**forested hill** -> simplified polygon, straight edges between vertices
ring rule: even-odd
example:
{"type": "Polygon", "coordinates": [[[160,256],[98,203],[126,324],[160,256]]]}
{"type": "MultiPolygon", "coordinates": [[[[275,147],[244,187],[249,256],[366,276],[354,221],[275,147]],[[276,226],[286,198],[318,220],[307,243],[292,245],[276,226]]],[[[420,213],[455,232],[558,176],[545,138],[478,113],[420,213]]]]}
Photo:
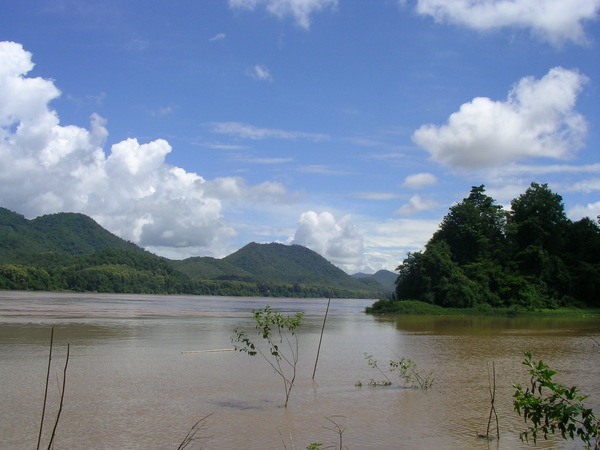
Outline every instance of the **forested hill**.
{"type": "Polygon", "coordinates": [[[510,211],[506,211],[485,193],[484,185],[473,187],[468,197],[452,207],[422,251],[411,253],[398,268],[399,274],[394,297],[374,304],[371,310],[375,312],[402,310],[402,300],[416,300],[444,307],[464,308],[469,307],[524,308],[530,310],[568,306],[600,307],[600,226],[588,217],[575,222],[566,217],[561,196],[553,192],[544,184],[532,183],[527,191],[512,201],[510,211]]]}
{"type": "Polygon", "coordinates": [[[356,280],[315,252],[305,247],[298,245],[285,245],[277,243],[263,244],[251,243],[219,261],[212,258],[191,258],[179,262],[173,261],[174,266],[191,277],[197,279],[210,274],[212,278],[221,279],[237,279],[242,281],[255,280],[262,282],[276,280],[281,283],[296,285],[312,285],[343,289],[384,291],[383,286],[377,284],[373,290],[373,285],[356,280]]]}
{"type": "Polygon", "coordinates": [[[303,247],[278,244],[250,244],[224,259],[204,257],[191,258],[181,261],[174,261],[159,257],[130,242],[125,241],[104,229],[93,220],[83,214],[65,213],[47,215],[32,220],[0,207],[0,289],[64,290],[130,293],[166,293],[218,295],[321,297],[331,296],[349,298],[374,298],[386,295],[386,288],[375,282],[357,281],[313,251],[303,247]]]}
{"type": "Polygon", "coordinates": [[[33,254],[52,252],[71,255],[83,255],[106,249],[118,249],[139,252],[146,252],[141,248],[130,242],[125,241],[101,227],[91,218],[82,214],[72,213],[61,213],[41,216],[32,220],[27,220],[24,216],[0,207],[0,263],[16,261],[33,254]]]}

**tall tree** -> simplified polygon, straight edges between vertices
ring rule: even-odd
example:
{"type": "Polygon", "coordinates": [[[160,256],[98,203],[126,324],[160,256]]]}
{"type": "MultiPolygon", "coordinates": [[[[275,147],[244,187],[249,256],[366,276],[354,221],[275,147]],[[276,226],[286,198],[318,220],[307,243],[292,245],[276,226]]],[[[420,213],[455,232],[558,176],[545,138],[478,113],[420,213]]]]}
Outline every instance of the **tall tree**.
{"type": "Polygon", "coordinates": [[[570,291],[571,279],[568,267],[564,263],[563,259],[566,248],[568,231],[571,222],[566,216],[561,196],[551,191],[546,184],[531,183],[530,187],[522,194],[511,202],[512,213],[510,214],[507,229],[513,245],[513,260],[518,266],[520,272],[536,282],[541,290],[555,302],[562,302],[562,297],[570,291]]]}
{"type": "Polygon", "coordinates": [[[522,194],[511,202],[511,208],[512,212],[509,216],[508,231],[512,233],[513,241],[517,247],[517,251],[525,250],[528,246],[538,246],[543,248],[552,255],[558,254],[563,251],[569,220],[566,216],[561,196],[551,191],[546,184],[531,183],[530,187],[522,194]]]}
{"type": "Polygon", "coordinates": [[[452,255],[452,259],[461,266],[494,256],[500,255],[504,252],[505,246],[504,226],[506,221],[506,214],[502,207],[494,204],[494,199],[486,195],[484,185],[473,186],[468,197],[461,202],[451,207],[449,212],[444,218],[439,229],[433,236],[431,240],[435,242],[444,241],[449,244],[452,255]]]}

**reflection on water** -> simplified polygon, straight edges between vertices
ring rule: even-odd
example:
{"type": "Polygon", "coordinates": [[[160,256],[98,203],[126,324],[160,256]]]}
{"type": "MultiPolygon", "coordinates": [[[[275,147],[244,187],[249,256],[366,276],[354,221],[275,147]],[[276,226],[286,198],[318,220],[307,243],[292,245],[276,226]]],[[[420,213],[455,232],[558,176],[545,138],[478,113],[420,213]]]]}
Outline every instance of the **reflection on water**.
{"type": "MultiPolygon", "coordinates": [[[[43,397],[50,327],[55,326],[55,350],[50,398],[51,415],[58,400],[58,380],[62,373],[67,341],[71,346],[65,405],[58,431],[56,448],[83,449],[151,449],[176,448],[196,421],[208,414],[195,448],[234,449],[305,448],[311,441],[333,446],[339,439],[327,417],[346,427],[342,438],[349,448],[526,448],[517,438],[524,425],[512,410],[512,383],[527,381],[526,369],[520,364],[523,352],[529,350],[558,371],[557,382],[577,385],[590,397],[588,405],[600,410],[600,349],[591,337],[600,341],[600,320],[592,318],[575,320],[456,317],[372,317],[361,312],[370,300],[332,300],[315,380],[310,380],[327,299],[285,299],[26,293],[0,292],[0,448],[23,449],[35,447],[43,397]],[[300,336],[301,354],[300,372],[287,409],[281,408],[284,393],[281,381],[260,358],[235,352],[181,353],[185,351],[231,348],[230,337],[235,326],[252,327],[249,311],[270,304],[275,310],[307,313],[300,336]],[[405,389],[398,379],[388,388],[357,388],[354,383],[379,377],[364,360],[364,352],[371,354],[383,368],[394,355],[412,358],[422,369],[435,371],[435,385],[428,391],[405,389]],[[501,440],[490,443],[475,437],[486,429],[489,410],[487,364],[494,361],[497,375],[496,408],[500,418],[501,440]]],[[[575,448],[556,439],[539,443],[542,448],[575,448]]]]}

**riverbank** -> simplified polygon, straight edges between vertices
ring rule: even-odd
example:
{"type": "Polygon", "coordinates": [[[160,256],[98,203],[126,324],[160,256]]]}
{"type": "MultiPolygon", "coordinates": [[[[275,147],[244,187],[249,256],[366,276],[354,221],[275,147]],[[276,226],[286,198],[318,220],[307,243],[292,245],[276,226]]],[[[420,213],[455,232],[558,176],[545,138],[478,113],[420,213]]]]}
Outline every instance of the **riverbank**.
{"type": "Polygon", "coordinates": [[[541,309],[529,310],[520,306],[514,306],[502,308],[495,308],[487,304],[481,304],[471,308],[447,308],[419,301],[408,300],[402,301],[395,301],[388,299],[380,299],[371,306],[366,308],[365,312],[369,314],[386,314],[419,315],[458,316],[503,316],[510,317],[533,316],[550,316],[575,318],[576,317],[596,317],[600,318],[600,308],[579,308],[569,307],[553,309],[541,309]]]}

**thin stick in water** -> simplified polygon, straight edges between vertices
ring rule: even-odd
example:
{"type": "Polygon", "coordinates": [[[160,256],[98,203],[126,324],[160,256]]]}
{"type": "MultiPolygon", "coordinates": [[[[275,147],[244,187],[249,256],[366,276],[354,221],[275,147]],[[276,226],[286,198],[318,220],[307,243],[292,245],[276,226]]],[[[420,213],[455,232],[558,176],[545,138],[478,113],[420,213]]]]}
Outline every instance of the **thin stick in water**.
{"type": "Polygon", "coordinates": [[[55,437],[58,424],[63,408],[66,385],[67,370],[69,361],[70,351],[70,345],[68,342],[67,347],[67,351],[64,369],[63,372],[63,380],[59,408],[56,417],[50,440],[47,447],[47,450],[50,450],[55,437]]]}
{"type": "Polygon", "coordinates": [[[44,422],[48,391],[49,381],[51,366],[53,343],[54,326],[51,330],[50,342],[49,357],[48,359],[47,374],[45,386],[45,390],[43,404],[41,420],[39,430],[38,440],[36,448],[39,450],[40,448],[44,422]]]}
{"type": "Polygon", "coordinates": [[[488,369],[488,379],[490,396],[491,408],[489,414],[486,436],[489,439],[491,421],[493,414],[495,416],[496,426],[496,437],[499,438],[499,425],[498,416],[495,407],[496,380],[495,366],[495,362],[492,362],[492,374],[490,374],[489,362],[487,367],[488,369]]]}
{"type": "Polygon", "coordinates": [[[317,366],[319,357],[322,340],[323,335],[326,321],[331,300],[331,292],[330,294],[325,314],[319,341],[317,353],[313,372],[312,377],[313,381],[314,380],[317,366]]]}

